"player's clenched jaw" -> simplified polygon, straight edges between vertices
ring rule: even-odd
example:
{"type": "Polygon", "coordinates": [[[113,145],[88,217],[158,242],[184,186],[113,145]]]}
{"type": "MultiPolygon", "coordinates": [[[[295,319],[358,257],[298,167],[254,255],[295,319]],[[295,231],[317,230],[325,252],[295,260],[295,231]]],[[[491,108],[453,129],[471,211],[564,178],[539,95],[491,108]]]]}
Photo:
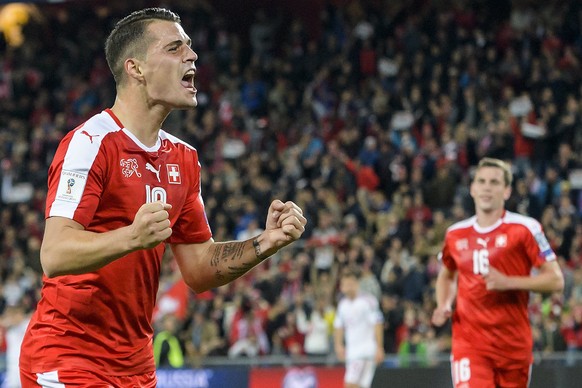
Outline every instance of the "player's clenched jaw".
{"type": "Polygon", "coordinates": [[[161,20],[150,23],[147,29],[149,41],[147,52],[141,66],[143,88],[148,104],[152,106],[161,105],[171,109],[186,109],[197,106],[196,95],[197,91],[194,85],[197,55],[190,46],[190,39],[179,23],[161,20]]]}

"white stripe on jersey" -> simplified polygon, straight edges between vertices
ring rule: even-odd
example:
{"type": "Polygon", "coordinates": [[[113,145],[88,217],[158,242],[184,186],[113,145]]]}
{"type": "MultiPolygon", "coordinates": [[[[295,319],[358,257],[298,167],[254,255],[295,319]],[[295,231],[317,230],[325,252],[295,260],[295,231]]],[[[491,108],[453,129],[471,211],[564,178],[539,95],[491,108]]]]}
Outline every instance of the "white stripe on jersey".
{"type": "Polygon", "coordinates": [[[92,117],[80,127],[76,129],[68,146],[64,159],[60,178],[56,195],[51,207],[49,216],[62,216],[72,219],[82,197],[90,169],[100,149],[101,143],[106,135],[120,130],[119,126],[108,113],[104,111],[92,117]]]}
{"type": "Polygon", "coordinates": [[[472,227],[480,233],[488,233],[503,223],[508,224],[519,224],[525,226],[535,237],[535,234],[541,231],[541,226],[539,222],[533,218],[508,211],[506,211],[503,217],[492,225],[487,227],[480,227],[477,223],[477,217],[475,216],[462,220],[450,226],[447,230],[448,231],[472,227]]]}
{"type": "Polygon", "coordinates": [[[503,217],[503,222],[509,224],[520,224],[526,226],[531,233],[535,236],[536,233],[541,232],[541,226],[539,222],[533,218],[516,213],[506,211],[504,218],[503,217]]]}
{"type": "MultiPolygon", "coordinates": [[[[556,259],[556,255],[552,250],[550,245],[543,231],[540,223],[534,218],[517,213],[511,212],[506,210],[503,217],[492,225],[487,227],[480,227],[477,223],[477,217],[473,216],[464,220],[458,222],[452,225],[447,229],[447,233],[451,231],[472,227],[479,233],[489,233],[498,227],[502,224],[517,224],[526,227],[538,245],[538,246],[546,261],[552,261],[556,259]]],[[[439,255],[439,259],[440,259],[442,251],[439,255]]]]}
{"type": "Polygon", "coordinates": [[[466,228],[472,226],[477,223],[476,222],[476,216],[473,216],[469,218],[455,223],[447,228],[447,232],[453,230],[466,228]]]}
{"type": "Polygon", "coordinates": [[[196,152],[196,148],[180,139],[168,133],[163,130],[160,130],[160,137],[162,140],[166,139],[172,143],[176,144],[180,144],[184,145],[187,149],[189,149],[196,152]]]}
{"type": "Polygon", "coordinates": [[[59,382],[58,371],[53,371],[42,373],[36,373],[37,378],[37,382],[41,387],[46,388],[65,388],[65,385],[63,383],[59,382]]]}
{"type": "Polygon", "coordinates": [[[539,249],[546,261],[553,261],[557,259],[556,255],[553,251],[543,231],[540,223],[536,220],[534,218],[511,212],[506,212],[504,219],[504,223],[511,224],[519,224],[525,226],[529,230],[537,244],[539,249]]]}

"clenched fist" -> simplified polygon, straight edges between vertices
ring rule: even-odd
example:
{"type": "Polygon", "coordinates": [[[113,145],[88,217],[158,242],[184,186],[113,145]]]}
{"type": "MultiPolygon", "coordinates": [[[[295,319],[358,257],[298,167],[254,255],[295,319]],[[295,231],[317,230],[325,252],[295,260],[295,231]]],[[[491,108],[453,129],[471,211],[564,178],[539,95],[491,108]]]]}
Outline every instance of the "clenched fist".
{"type": "Polygon", "coordinates": [[[132,240],[138,248],[145,249],[153,248],[163,241],[170,237],[172,233],[171,224],[168,211],[173,206],[159,201],[142,205],[136,214],[133,222],[131,226],[131,232],[132,240]]]}

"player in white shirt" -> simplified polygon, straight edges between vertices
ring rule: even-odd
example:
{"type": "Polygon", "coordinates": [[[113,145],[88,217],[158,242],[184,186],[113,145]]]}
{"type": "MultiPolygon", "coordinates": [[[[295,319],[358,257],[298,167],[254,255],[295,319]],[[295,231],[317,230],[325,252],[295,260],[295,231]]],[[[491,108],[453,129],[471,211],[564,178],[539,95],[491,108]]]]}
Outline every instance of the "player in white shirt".
{"type": "Polygon", "coordinates": [[[25,312],[25,308],[19,304],[13,306],[7,306],[3,315],[0,319],[0,325],[7,327],[6,338],[7,351],[6,354],[6,373],[4,382],[0,384],[1,388],[21,388],[19,362],[20,353],[20,349],[23,338],[31,316],[25,312]]]}
{"type": "Polygon", "coordinates": [[[383,317],[380,310],[378,300],[371,295],[359,291],[359,272],[353,269],[347,269],[342,275],[340,282],[340,289],[343,295],[338,305],[334,325],[334,342],[336,354],[339,360],[346,362],[346,371],[344,379],[345,388],[370,388],[377,364],[383,361],[385,355],[383,347],[383,317]]]}

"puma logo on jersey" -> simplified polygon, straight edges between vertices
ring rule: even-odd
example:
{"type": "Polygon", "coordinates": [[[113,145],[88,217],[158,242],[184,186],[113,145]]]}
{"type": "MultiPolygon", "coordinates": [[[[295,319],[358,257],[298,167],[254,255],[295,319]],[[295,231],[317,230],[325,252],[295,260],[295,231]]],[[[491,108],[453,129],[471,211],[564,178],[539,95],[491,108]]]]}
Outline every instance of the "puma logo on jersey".
{"type": "Polygon", "coordinates": [[[481,245],[485,248],[487,248],[488,239],[478,238],[477,239],[477,244],[481,245]]]}
{"type": "Polygon", "coordinates": [[[87,131],[84,130],[80,132],[82,134],[87,136],[87,138],[88,136],[92,145],[93,142],[93,137],[98,137],[101,135],[92,135],[87,132],[87,131]]]}
{"type": "Polygon", "coordinates": [[[121,159],[120,161],[120,165],[122,168],[122,173],[124,177],[128,178],[130,177],[135,173],[137,177],[141,177],[141,173],[138,172],[138,164],[136,158],[131,158],[133,159],[121,159]]]}
{"type": "Polygon", "coordinates": [[[154,166],[148,162],[147,164],[146,162],[146,170],[150,171],[156,174],[156,175],[158,182],[162,182],[160,180],[160,175],[159,177],[160,172],[161,164],[160,167],[156,170],[154,166]]]}

